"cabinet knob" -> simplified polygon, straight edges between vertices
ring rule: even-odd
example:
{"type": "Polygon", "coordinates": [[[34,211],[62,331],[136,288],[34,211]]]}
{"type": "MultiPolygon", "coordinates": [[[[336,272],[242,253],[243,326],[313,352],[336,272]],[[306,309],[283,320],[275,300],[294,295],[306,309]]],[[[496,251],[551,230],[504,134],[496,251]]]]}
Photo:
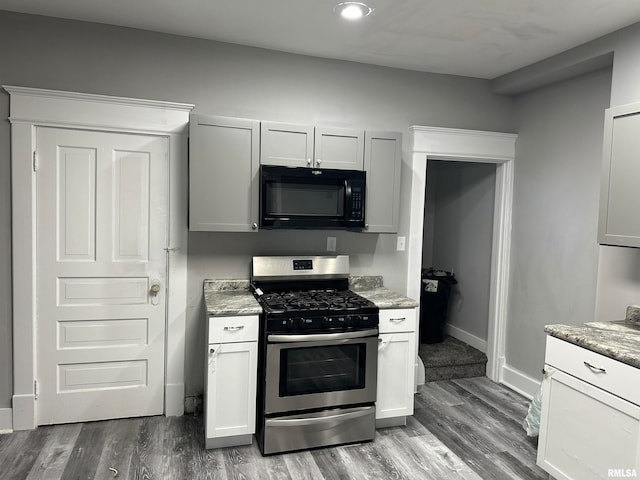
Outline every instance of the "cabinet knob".
{"type": "Polygon", "coordinates": [[[317,165],[320,165],[321,164],[321,160],[319,157],[316,161],[317,165]]]}
{"type": "Polygon", "coordinates": [[[258,224],[254,222],[251,226],[252,230],[256,230],[258,228],[258,224]]]}
{"type": "Polygon", "coordinates": [[[365,224],[364,228],[367,229],[369,228],[369,224],[365,224]]]}
{"type": "Polygon", "coordinates": [[[210,355],[211,354],[215,353],[215,349],[213,348],[212,347],[209,351],[210,355]]]}
{"type": "Polygon", "coordinates": [[[307,161],[307,165],[310,166],[311,166],[312,161],[311,158],[308,158],[307,161]]]}

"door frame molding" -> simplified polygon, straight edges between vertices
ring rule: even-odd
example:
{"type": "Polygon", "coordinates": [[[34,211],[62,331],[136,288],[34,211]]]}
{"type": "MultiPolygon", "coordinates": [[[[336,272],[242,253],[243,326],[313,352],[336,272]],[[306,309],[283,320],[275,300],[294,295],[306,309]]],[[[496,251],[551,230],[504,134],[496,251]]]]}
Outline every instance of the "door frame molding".
{"type": "Polygon", "coordinates": [[[413,142],[411,205],[409,233],[407,292],[409,297],[420,299],[424,211],[428,159],[496,164],[496,175],[490,287],[489,319],[487,345],[487,376],[493,381],[504,383],[505,357],[505,335],[507,316],[511,239],[513,188],[516,134],[422,126],[412,126],[413,142]]]}
{"type": "Polygon", "coordinates": [[[36,194],[35,156],[37,127],[55,127],[167,137],[169,173],[169,211],[167,296],[165,354],[164,411],[167,416],[183,415],[184,409],[184,373],[187,288],[187,259],[188,237],[187,221],[188,201],[188,136],[189,114],[195,105],[178,103],[13,86],[1,86],[10,94],[12,214],[13,383],[12,412],[13,430],[35,429],[37,425],[35,381],[37,372],[36,351],[36,194]]]}

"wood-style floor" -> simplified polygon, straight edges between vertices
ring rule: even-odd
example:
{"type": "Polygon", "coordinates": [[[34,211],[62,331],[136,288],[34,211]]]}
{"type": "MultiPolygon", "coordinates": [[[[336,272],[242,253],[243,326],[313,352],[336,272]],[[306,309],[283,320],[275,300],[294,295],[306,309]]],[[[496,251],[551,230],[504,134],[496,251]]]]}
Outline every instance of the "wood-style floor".
{"type": "Polygon", "coordinates": [[[256,445],[205,451],[202,417],[152,417],[41,427],[33,431],[0,435],[0,479],[7,479],[189,479],[328,479],[430,479],[490,480],[513,479],[548,479],[547,475],[535,465],[536,445],[526,435],[521,425],[527,411],[528,401],[519,395],[483,377],[432,382],[422,386],[416,396],[415,413],[406,426],[379,429],[373,442],[262,457],[256,445]]]}

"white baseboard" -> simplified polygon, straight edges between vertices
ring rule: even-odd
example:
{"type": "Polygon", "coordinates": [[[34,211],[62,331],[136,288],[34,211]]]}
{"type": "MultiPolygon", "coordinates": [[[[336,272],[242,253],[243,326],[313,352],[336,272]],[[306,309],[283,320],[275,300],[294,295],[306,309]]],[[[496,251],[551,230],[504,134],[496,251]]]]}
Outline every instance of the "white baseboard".
{"type": "Polygon", "coordinates": [[[12,420],[13,413],[11,408],[0,408],[0,434],[5,433],[9,433],[13,431],[13,418],[12,420]]]}
{"type": "Polygon", "coordinates": [[[182,416],[184,412],[185,393],[184,384],[180,383],[181,384],[167,384],[165,388],[165,416],[182,416]]]}
{"type": "Polygon", "coordinates": [[[37,429],[35,398],[35,394],[14,394],[12,398],[12,413],[13,423],[12,427],[14,431],[29,430],[37,429]]]}
{"type": "Polygon", "coordinates": [[[531,400],[540,386],[541,381],[535,379],[509,365],[504,365],[500,377],[500,382],[511,389],[531,400]]]}
{"type": "Polygon", "coordinates": [[[471,346],[484,353],[488,352],[487,351],[487,341],[480,338],[472,334],[452,325],[448,324],[446,326],[446,333],[451,336],[471,346]]]}

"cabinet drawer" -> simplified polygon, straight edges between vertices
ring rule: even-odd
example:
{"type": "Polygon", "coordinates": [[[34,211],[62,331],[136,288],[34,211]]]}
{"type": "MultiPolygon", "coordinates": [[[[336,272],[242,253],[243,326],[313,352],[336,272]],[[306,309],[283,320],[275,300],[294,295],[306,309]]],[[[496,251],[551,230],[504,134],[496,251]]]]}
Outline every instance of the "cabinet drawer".
{"type": "Polygon", "coordinates": [[[220,317],[211,316],[208,318],[209,326],[208,343],[228,343],[257,341],[258,337],[259,316],[255,315],[250,316],[220,317]]]}
{"type": "Polygon", "coordinates": [[[380,333],[407,332],[414,332],[416,329],[416,309],[389,309],[387,310],[380,310],[379,315],[379,329],[380,333]]]}
{"type": "Polygon", "coordinates": [[[640,369],[631,366],[560,339],[547,336],[545,363],[606,391],[625,399],[640,406],[640,391],[637,387],[640,383],[640,369]]]}

